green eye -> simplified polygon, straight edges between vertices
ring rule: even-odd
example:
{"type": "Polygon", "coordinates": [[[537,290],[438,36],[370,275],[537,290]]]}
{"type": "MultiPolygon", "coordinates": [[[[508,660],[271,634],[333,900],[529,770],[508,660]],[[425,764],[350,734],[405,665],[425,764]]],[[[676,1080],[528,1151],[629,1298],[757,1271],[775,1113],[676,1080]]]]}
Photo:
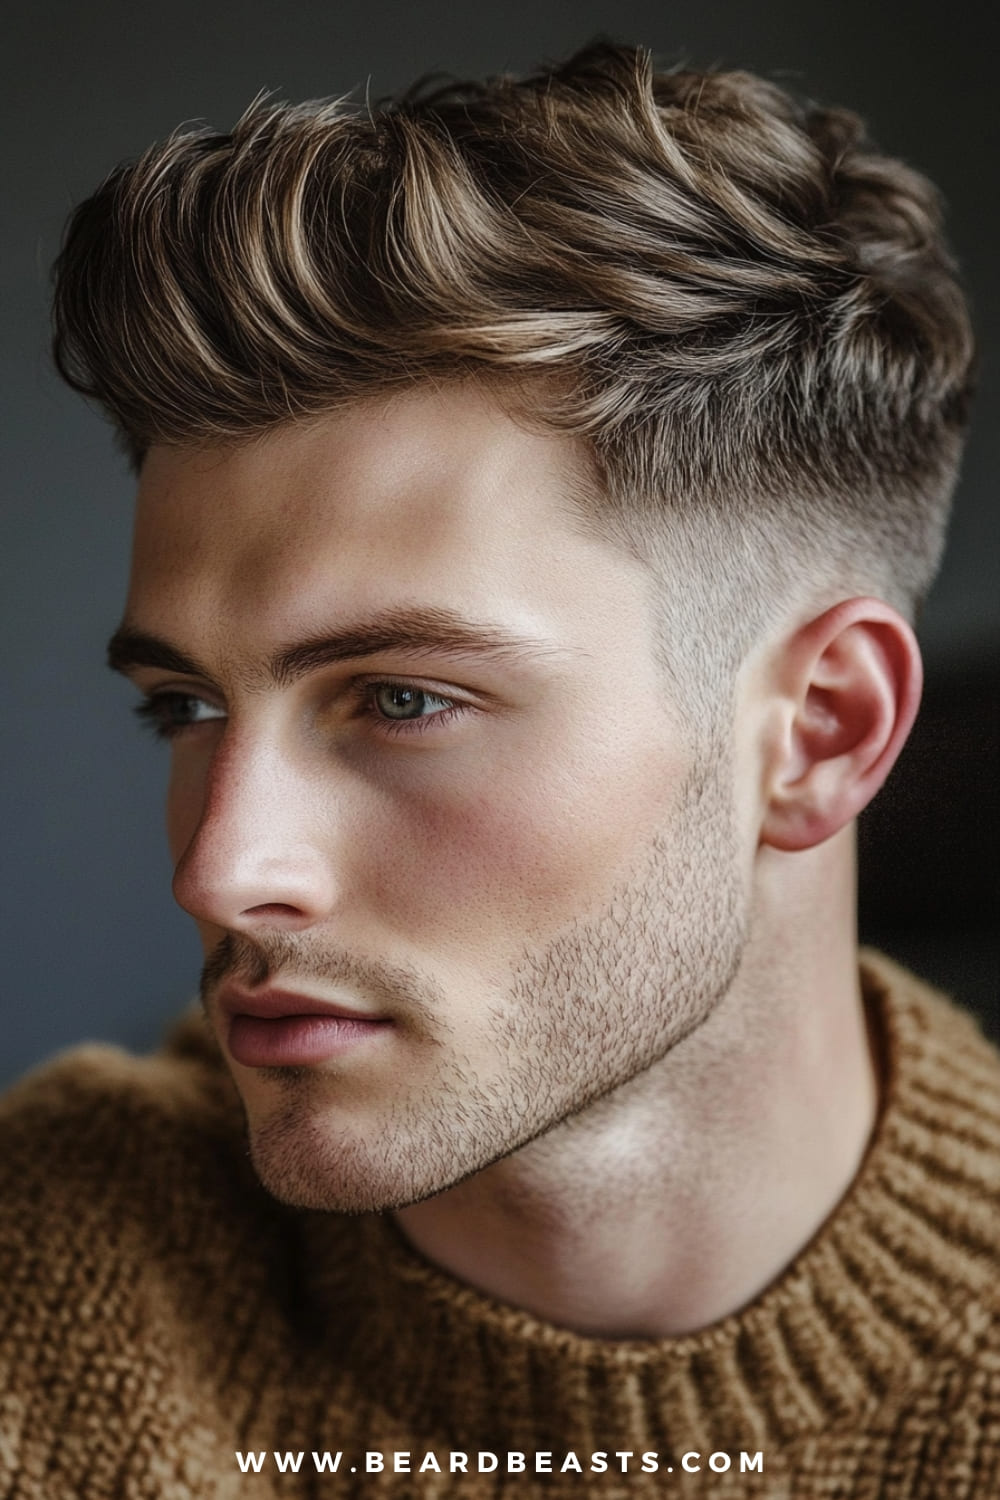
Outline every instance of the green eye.
{"type": "Polygon", "coordinates": [[[372,691],[372,701],[379,713],[385,718],[397,721],[425,717],[428,713],[438,712],[451,706],[450,701],[421,689],[397,684],[377,684],[372,691]]]}

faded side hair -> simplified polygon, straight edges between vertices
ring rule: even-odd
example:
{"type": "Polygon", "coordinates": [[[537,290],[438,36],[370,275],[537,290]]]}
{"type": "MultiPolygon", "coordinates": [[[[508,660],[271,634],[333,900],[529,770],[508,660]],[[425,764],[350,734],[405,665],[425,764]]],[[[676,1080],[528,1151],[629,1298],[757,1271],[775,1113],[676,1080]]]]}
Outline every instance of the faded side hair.
{"type": "Polygon", "coordinates": [[[775,592],[812,568],[873,588],[912,615],[936,571],[968,407],[973,344],[965,305],[941,231],[938,197],[926,178],[875,151],[854,114],[802,104],[776,85],[744,72],[656,71],[644,51],[600,42],[532,76],[416,88],[373,109],[346,101],[252,105],[229,134],[188,127],[118,170],[72,215],[56,270],[55,356],[63,376],[106,408],[135,464],[150,445],[228,440],[426,379],[479,377],[529,391],[532,420],[584,438],[600,482],[596,522],[653,556],[666,545],[712,579],[713,628],[745,643],[775,592]]]}

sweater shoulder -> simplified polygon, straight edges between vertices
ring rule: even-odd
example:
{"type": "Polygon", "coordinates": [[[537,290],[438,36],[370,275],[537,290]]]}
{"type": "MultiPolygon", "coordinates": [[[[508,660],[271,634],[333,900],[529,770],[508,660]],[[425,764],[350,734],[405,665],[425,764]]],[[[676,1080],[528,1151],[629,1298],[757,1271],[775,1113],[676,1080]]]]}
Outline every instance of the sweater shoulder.
{"type": "Polygon", "coordinates": [[[923,1331],[929,1348],[937,1336],[955,1352],[964,1351],[968,1367],[973,1369],[976,1347],[1000,1351],[1000,1053],[982,1033],[975,1019],[945,996],[878,955],[865,955],[863,974],[868,997],[880,1000],[888,1065],[885,1105],[869,1167],[862,1175],[860,1201],[866,1213],[850,1219],[850,1255],[867,1255],[865,1278],[874,1285],[887,1252],[901,1273],[892,1284],[905,1290],[910,1317],[921,1295],[925,1300],[923,1331]]]}
{"type": "Polygon", "coordinates": [[[881,1013],[891,1071],[886,1085],[903,1119],[923,1118],[947,1139],[967,1139],[971,1147],[981,1146],[985,1149],[974,1152],[975,1161],[985,1174],[985,1180],[1000,1189],[1000,1052],[982,1031],[974,1016],[946,995],[912,975],[882,955],[865,950],[862,957],[862,981],[869,1000],[875,999],[881,1013]]]}
{"type": "Polygon", "coordinates": [[[239,1102],[207,1035],[202,1036],[197,1018],[189,1014],[175,1025],[162,1049],[150,1056],[136,1056],[113,1044],[89,1043],[72,1048],[27,1074],[0,1099],[0,1176],[7,1205],[35,1200],[78,1182],[119,1180],[132,1188],[148,1182],[182,1158],[186,1169],[198,1164],[190,1148],[196,1142],[222,1152],[237,1152],[241,1131],[239,1102]]]}
{"type": "Polygon", "coordinates": [[[233,1494],[231,1465],[247,1413],[275,1370],[293,1370],[307,1344],[295,1283],[296,1240],[289,1211],[267,1195],[254,1176],[247,1157],[241,1108],[227,1073],[199,1018],[185,1019],[158,1053],[142,1058],[103,1044],[75,1048],[22,1079],[0,1103],[0,1494],[22,1493],[21,1475],[44,1476],[38,1488],[25,1484],[24,1496],[205,1495],[233,1494]]]}
{"type": "Polygon", "coordinates": [[[188,1015],[177,1025],[160,1052],[141,1058],[112,1045],[88,1044],[69,1050],[22,1078],[0,1102],[0,1284],[35,1301],[54,1276],[66,1283],[67,1268],[73,1267],[73,1284],[82,1285],[84,1268],[131,1262],[151,1265],[183,1258],[193,1266],[220,1258],[227,1242],[240,1243],[281,1211],[257,1183],[246,1155],[241,1107],[222,1062],[198,1018],[188,1015]]]}

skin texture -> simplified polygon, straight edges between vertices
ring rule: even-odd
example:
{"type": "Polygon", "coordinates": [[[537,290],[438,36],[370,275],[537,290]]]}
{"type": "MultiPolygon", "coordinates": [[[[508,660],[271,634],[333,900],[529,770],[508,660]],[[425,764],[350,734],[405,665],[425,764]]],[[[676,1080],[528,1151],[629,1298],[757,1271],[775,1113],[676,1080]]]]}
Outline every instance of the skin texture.
{"type": "Polygon", "coordinates": [[[401,1230],[432,1260],[488,1291],[584,1332],[642,1335],[699,1327],[744,1302],[779,1270],[825,1217],[855,1171],[875,1114],[875,1087],[854,963],[851,819],[891,765],[920,689],[908,627],[878,601],[843,601],[785,617],[721,699],[718,724],[695,740],[655,663],[651,574],[635,559],[589,533],[567,497],[584,464],[572,439],[527,432],[480,392],[454,387],[370,404],[222,449],[153,449],[142,470],[127,626],[169,642],[189,663],[128,666],[141,691],[174,704],[168,820],[177,899],[197,920],[207,957],[204,1002],[243,1100],[253,1161],[265,1186],[286,1201],[336,1210],[396,1209],[401,1230]],[[294,1068],[246,1067],[229,1055],[219,988],[234,979],[343,1003],[393,1023],[339,1057],[294,1068]],[[272,676],[265,667],[276,652],[405,611],[448,612],[520,643],[485,653],[408,643],[272,676]],[[427,694],[421,719],[401,725],[382,715],[385,682],[427,694]]]}

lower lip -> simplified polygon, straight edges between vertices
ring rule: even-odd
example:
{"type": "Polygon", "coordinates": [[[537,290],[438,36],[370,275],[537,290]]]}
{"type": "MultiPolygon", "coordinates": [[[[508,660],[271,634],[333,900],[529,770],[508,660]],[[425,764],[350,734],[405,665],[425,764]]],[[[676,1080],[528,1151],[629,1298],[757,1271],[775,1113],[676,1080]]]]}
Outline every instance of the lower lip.
{"type": "Polygon", "coordinates": [[[238,1013],[231,1019],[228,1036],[228,1050],[236,1062],[249,1067],[269,1067],[294,1066],[320,1062],[345,1053],[386,1030],[392,1024],[387,1021],[368,1021],[342,1017],[315,1015],[292,1015],[274,1018],[264,1018],[238,1013]]]}

